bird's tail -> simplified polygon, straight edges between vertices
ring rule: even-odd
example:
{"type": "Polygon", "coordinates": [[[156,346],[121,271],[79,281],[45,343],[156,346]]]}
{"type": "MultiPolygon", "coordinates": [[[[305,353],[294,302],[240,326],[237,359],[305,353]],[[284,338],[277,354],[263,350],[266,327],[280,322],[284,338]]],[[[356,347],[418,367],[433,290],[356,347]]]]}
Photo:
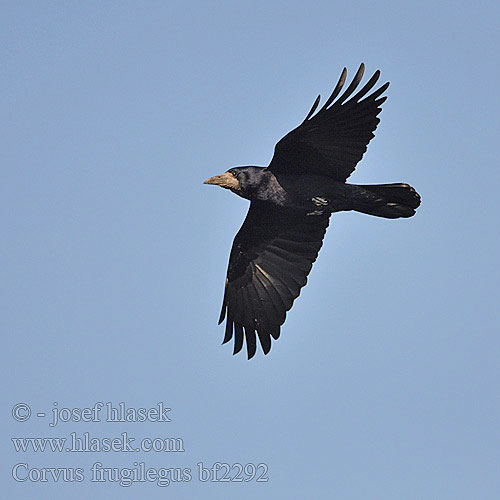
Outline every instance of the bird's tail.
{"type": "Polygon", "coordinates": [[[391,184],[367,185],[357,185],[352,187],[358,188],[355,191],[353,210],[371,215],[387,218],[391,218],[410,217],[414,215],[417,208],[420,204],[421,198],[414,188],[407,184],[401,183],[395,183],[391,184]]]}

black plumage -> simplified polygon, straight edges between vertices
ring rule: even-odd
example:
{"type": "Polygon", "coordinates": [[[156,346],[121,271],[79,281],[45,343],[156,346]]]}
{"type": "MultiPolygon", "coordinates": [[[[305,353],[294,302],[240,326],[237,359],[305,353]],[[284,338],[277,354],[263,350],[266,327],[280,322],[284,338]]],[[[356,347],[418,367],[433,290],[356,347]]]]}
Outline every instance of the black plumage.
{"type": "Polygon", "coordinates": [[[362,79],[364,68],[362,63],[352,81],[342,94],[346,76],[345,67],[334,90],[323,106],[316,112],[320,102],[319,95],[303,122],[277,143],[272,160],[267,168],[253,166],[233,168],[223,174],[208,179],[205,183],[219,185],[251,201],[247,216],[234,240],[230,256],[222,308],[219,323],[227,319],[223,344],[234,338],[234,354],[238,353],[246,342],[248,359],[255,355],[258,338],[264,353],[268,353],[271,347],[271,338],[278,339],[287,312],[300,293],[320,249],[332,213],[347,210],[388,218],[411,217],[420,203],[420,197],[412,187],[406,184],[356,185],[345,182],[363,156],[379,122],[380,107],[387,97],[381,97],[390,84],[386,83],[370,94],[380,75],[378,70],[359,91],[351,97],[362,79]]]}

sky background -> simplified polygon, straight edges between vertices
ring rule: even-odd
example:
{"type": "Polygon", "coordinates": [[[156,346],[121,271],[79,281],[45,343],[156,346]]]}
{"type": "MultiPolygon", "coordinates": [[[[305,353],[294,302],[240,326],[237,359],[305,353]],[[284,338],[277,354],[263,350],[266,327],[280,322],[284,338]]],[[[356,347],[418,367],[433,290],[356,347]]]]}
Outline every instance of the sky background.
{"type": "Polygon", "coordinates": [[[499,2],[346,2],[2,1],[1,5],[0,102],[1,106],[0,191],[2,210],[2,378],[4,382],[1,454],[4,498],[71,499],[234,499],[496,499],[500,498],[499,229],[499,13],[499,2]],[[246,213],[248,202],[202,181],[235,165],[268,165],[276,141],[303,120],[317,94],[329,95],[345,65],[351,78],[363,60],[368,78],[378,68],[390,84],[376,136],[351,179],[354,183],[408,182],[419,190],[423,203],[413,219],[386,220],[355,213],[334,214],[316,265],[269,356],[232,356],[232,345],[221,346],[223,327],[217,324],[230,245],[246,213]],[[67,437],[73,432],[98,437],[182,437],[184,453],[150,452],[15,452],[11,437],[67,437]],[[170,408],[171,422],[105,422],[65,422],[49,427],[54,401],[58,408],[92,408],[97,401],[151,409],[161,402],[170,408]],[[151,481],[122,486],[114,482],[90,482],[90,467],[96,462],[123,469],[144,462],[146,468],[191,468],[193,480],[162,487],[151,481]],[[197,470],[198,462],[209,468],[214,462],[267,464],[269,482],[200,482],[197,470]],[[84,468],[84,482],[15,482],[11,470],[20,462],[31,468],[84,468]],[[17,403],[27,403],[33,412],[29,421],[15,422],[10,412],[17,403]]]}

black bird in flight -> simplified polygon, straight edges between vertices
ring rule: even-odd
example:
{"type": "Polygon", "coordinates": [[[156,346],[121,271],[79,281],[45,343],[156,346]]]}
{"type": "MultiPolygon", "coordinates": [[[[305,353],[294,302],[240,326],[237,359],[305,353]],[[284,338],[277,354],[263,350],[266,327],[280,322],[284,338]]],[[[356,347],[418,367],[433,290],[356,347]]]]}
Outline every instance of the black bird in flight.
{"type": "Polygon", "coordinates": [[[389,82],[370,93],[380,76],[378,69],[358,92],[351,97],[361,80],[365,71],[362,63],[353,80],[341,95],[347,73],[345,67],[333,92],[317,113],[320,95],[302,123],[286,135],[276,144],[273,157],[268,167],[249,166],[232,168],[225,173],[205,180],[205,184],[219,185],[252,202],[245,220],[235,238],[231,251],[219,324],[227,317],[224,344],[234,336],[234,355],[240,351],[245,336],[248,360],[256,353],[256,334],[266,355],[271,349],[271,338],[278,339],[286,314],[299,294],[316,259],[332,213],[349,210],[386,218],[412,217],[420,203],[420,196],[410,185],[401,183],[373,185],[354,185],[345,182],[363,156],[380,120],[377,116],[386,97],[381,97],[388,87],[389,82]]]}

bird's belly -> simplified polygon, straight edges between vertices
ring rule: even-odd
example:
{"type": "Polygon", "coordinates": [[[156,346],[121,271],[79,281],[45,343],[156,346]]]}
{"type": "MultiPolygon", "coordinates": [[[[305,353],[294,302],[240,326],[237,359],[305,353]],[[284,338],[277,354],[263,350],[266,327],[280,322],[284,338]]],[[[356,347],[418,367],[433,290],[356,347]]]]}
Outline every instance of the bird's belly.
{"type": "Polygon", "coordinates": [[[289,210],[298,211],[311,216],[328,214],[334,212],[346,209],[346,184],[331,180],[325,177],[314,175],[310,176],[282,175],[277,177],[273,177],[268,185],[258,193],[258,199],[289,210]]]}

